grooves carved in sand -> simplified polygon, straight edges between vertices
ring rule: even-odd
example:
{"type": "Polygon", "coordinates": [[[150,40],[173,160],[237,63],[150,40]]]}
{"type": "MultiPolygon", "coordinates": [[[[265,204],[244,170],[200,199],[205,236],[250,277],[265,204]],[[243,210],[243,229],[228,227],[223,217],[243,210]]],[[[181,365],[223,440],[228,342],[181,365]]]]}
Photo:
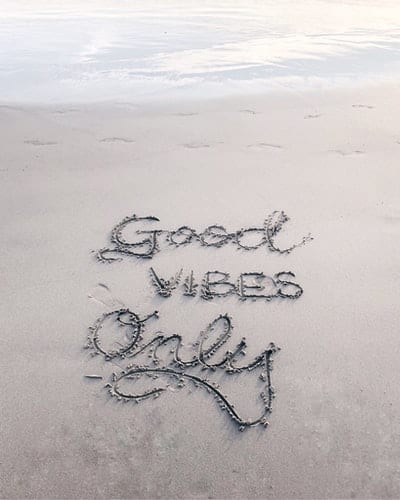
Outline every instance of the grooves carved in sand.
{"type": "Polygon", "coordinates": [[[112,229],[110,238],[112,246],[108,248],[103,248],[95,252],[97,258],[100,262],[109,263],[122,260],[123,256],[132,256],[138,258],[152,258],[160,249],[161,235],[172,246],[179,247],[199,242],[201,246],[219,248],[230,243],[234,244],[239,248],[246,251],[253,251],[264,246],[270,251],[280,254],[289,254],[295,249],[314,239],[310,235],[304,236],[300,241],[285,248],[278,246],[275,239],[283,228],[284,224],[290,220],[284,211],[273,211],[264,221],[263,225],[243,228],[233,232],[228,232],[225,227],[219,224],[212,224],[200,233],[188,226],[181,226],[175,230],[156,229],[152,230],[135,230],[141,241],[127,241],[124,236],[126,230],[130,225],[140,223],[152,223],[159,222],[158,218],[154,216],[141,217],[134,215],[125,217],[112,229]],[[246,238],[250,235],[259,236],[259,240],[255,243],[246,243],[246,238]]]}
{"type": "Polygon", "coordinates": [[[267,418],[271,411],[275,392],[271,382],[272,358],[279,349],[274,343],[270,343],[264,350],[247,364],[239,365],[238,358],[245,356],[246,341],[243,337],[234,349],[226,351],[220,360],[212,363],[212,358],[221,349],[231,336],[233,328],[231,317],[226,314],[216,317],[200,335],[200,340],[193,345],[197,353],[187,360],[181,359],[182,336],[177,334],[167,336],[158,331],[151,340],[144,340],[144,325],[149,319],[158,317],[157,311],[143,319],[131,310],[124,308],[103,314],[89,330],[88,344],[84,347],[91,349],[93,355],[100,355],[107,361],[118,359],[133,359],[141,353],[147,353],[151,359],[150,363],[145,365],[132,362],[118,373],[113,373],[110,381],[106,386],[110,395],[120,401],[137,403],[150,398],[156,398],[170,389],[182,389],[188,383],[195,387],[204,389],[216,400],[221,410],[225,412],[241,431],[247,428],[262,425],[266,427],[268,423],[267,418]],[[214,373],[241,376],[260,369],[259,379],[263,382],[263,387],[259,395],[262,402],[262,411],[259,417],[248,420],[239,414],[229,397],[223,393],[220,385],[207,378],[214,373]],[[103,347],[103,340],[107,341],[107,326],[111,324],[118,325],[125,335],[123,343],[116,342],[117,347],[103,347]],[[141,388],[138,392],[130,392],[125,386],[127,382],[131,385],[144,379],[152,381],[151,386],[145,389],[141,388]],[[157,355],[159,348],[168,347],[173,359],[162,359],[157,355]],[[209,346],[205,345],[214,331],[219,328],[223,330],[209,346]],[[161,385],[157,382],[155,387],[153,381],[160,379],[165,382],[161,385]]]}

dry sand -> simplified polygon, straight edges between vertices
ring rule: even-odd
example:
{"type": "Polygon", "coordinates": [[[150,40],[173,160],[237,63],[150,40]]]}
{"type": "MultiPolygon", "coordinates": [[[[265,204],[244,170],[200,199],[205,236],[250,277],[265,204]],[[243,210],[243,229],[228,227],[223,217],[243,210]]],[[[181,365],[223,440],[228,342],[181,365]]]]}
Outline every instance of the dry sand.
{"type": "MultiPolygon", "coordinates": [[[[400,89],[383,86],[359,90],[271,94],[263,97],[162,104],[145,108],[124,103],[46,108],[0,106],[2,239],[1,246],[2,321],[1,497],[13,498],[387,498],[400,496],[400,387],[398,381],[399,346],[398,333],[400,275],[398,265],[400,217],[399,188],[400,130],[398,120],[400,89]],[[137,405],[119,403],[102,388],[115,367],[83,351],[88,328],[101,314],[122,304],[143,316],[158,308],[161,318],[148,325],[148,336],[160,329],[167,333],[181,333],[189,343],[214,318],[225,311],[233,317],[235,341],[246,335],[250,358],[273,341],[282,348],[275,358],[272,376],[277,395],[267,429],[251,428],[242,433],[206,392],[183,389],[137,405]],[[262,248],[253,252],[237,251],[232,244],[220,249],[203,248],[196,244],[176,249],[166,246],[150,261],[128,259],[108,265],[99,263],[91,251],[108,245],[110,229],[127,214],[159,216],[163,230],[187,224],[198,230],[217,222],[232,230],[259,224],[274,210],[283,210],[292,218],[276,241],[292,243],[310,232],[315,239],[289,255],[277,255],[262,248]],[[263,271],[267,275],[292,270],[305,292],[298,301],[240,302],[237,297],[217,298],[209,302],[175,293],[167,300],[156,296],[149,278],[150,265],[167,278],[182,267],[199,277],[207,271],[218,269],[237,277],[243,271],[263,271]]],[[[238,407],[251,414],[259,393],[249,375],[230,388],[238,407]]]]}

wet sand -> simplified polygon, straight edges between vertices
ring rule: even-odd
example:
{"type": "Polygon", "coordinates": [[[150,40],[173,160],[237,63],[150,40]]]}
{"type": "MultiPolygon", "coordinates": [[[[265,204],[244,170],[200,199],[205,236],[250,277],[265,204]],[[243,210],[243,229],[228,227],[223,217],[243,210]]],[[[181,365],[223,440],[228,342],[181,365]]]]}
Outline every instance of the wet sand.
{"type": "MultiPolygon", "coordinates": [[[[399,172],[400,132],[396,110],[400,102],[399,88],[383,85],[361,89],[295,93],[290,92],[224,100],[173,102],[146,106],[121,104],[62,105],[50,107],[0,105],[1,156],[0,173],[0,200],[3,217],[1,253],[2,335],[1,497],[8,498],[391,498],[400,496],[399,449],[398,315],[399,172]],[[159,319],[149,321],[144,335],[150,338],[158,331],[182,335],[187,348],[214,318],[227,312],[234,326],[230,347],[246,337],[248,345],[246,359],[251,359],[273,342],[282,349],[274,355],[272,382],[276,392],[268,427],[259,426],[241,431],[206,391],[182,387],[138,404],[118,402],[104,388],[113,371],[119,371],[128,361],[113,359],[107,362],[84,349],[89,328],[102,313],[127,307],[143,318],[158,309],[159,319]],[[252,251],[237,250],[234,244],[208,249],[197,242],[177,249],[160,238],[160,251],[149,260],[122,255],[122,261],[108,264],[96,260],[96,251],[110,244],[110,230],[127,215],[156,216],[161,220],[151,227],[173,230],[186,224],[198,231],[217,223],[232,231],[260,225],[276,209],[291,217],[275,240],[282,247],[291,246],[310,232],[314,239],[285,256],[262,247],[252,251]],[[185,276],[192,270],[199,284],[207,271],[221,270],[236,280],[242,272],[262,272],[267,276],[291,270],[304,292],[297,300],[240,300],[236,294],[211,300],[183,295],[181,285],[167,298],[157,294],[149,273],[150,267],[167,279],[183,268],[185,276]]],[[[250,372],[233,379],[217,372],[217,381],[247,419],[257,415],[261,381],[250,372]]]]}

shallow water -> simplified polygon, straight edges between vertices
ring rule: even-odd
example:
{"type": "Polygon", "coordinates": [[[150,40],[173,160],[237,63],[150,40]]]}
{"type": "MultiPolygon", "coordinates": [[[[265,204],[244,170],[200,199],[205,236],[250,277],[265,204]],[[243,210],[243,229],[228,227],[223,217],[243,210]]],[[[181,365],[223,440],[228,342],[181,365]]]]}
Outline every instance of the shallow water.
{"type": "Polygon", "coordinates": [[[396,80],[400,73],[400,4],[393,1],[347,1],[339,3],[333,0],[305,1],[219,1],[217,7],[213,1],[164,1],[118,2],[118,7],[110,1],[69,2],[67,7],[59,1],[15,2],[0,0],[0,100],[38,102],[122,99],[134,101],[155,98],[220,95],[261,91],[278,88],[296,89],[336,85],[349,85],[378,80],[396,80]]]}

